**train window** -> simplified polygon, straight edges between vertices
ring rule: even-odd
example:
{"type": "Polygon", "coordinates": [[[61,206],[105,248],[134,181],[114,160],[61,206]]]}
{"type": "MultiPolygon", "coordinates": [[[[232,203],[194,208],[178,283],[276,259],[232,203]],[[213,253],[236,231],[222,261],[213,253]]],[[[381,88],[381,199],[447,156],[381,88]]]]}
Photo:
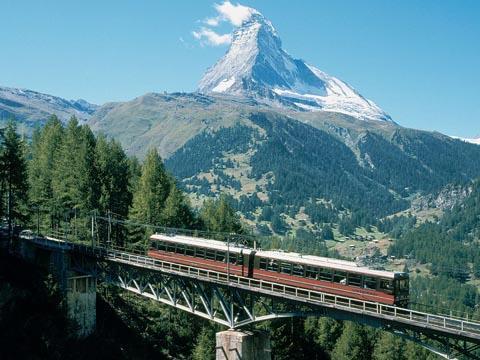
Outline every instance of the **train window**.
{"type": "Polygon", "coordinates": [[[342,271],[335,271],[333,281],[337,283],[346,284],[346,279],[347,273],[342,271]]]}
{"type": "Polygon", "coordinates": [[[169,249],[166,251],[171,252],[175,252],[175,244],[169,244],[167,249],[169,249]]]}
{"type": "Polygon", "coordinates": [[[365,276],[364,279],[363,283],[363,287],[367,289],[371,289],[375,290],[376,288],[377,283],[377,279],[375,277],[371,277],[365,276]]]}
{"type": "Polygon", "coordinates": [[[385,279],[381,279],[380,282],[380,290],[387,293],[393,293],[393,284],[391,280],[385,279]]]}
{"type": "Polygon", "coordinates": [[[161,242],[157,242],[156,244],[156,248],[159,250],[163,251],[167,251],[167,245],[165,243],[161,242]]]}
{"type": "Polygon", "coordinates": [[[269,261],[268,259],[267,270],[272,271],[278,271],[279,267],[278,261],[270,259],[269,261]]]}
{"type": "Polygon", "coordinates": [[[307,266],[306,269],[305,273],[305,277],[316,279],[318,274],[318,273],[317,269],[313,267],[307,266]]]}
{"type": "Polygon", "coordinates": [[[361,276],[362,275],[358,274],[349,273],[348,276],[348,285],[357,286],[361,287],[361,276]]]}
{"type": "Polygon", "coordinates": [[[222,263],[225,259],[225,253],[220,251],[217,251],[216,253],[215,260],[218,261],[222,261],[222,263]]]}
{"type": "Polygon", "coordinates": [[[201,258],[205,258],[205,249],[203,248],[196,248],[196,255],[194,256],[201,258]]]}
{"type": "Polygon", "coordinates": [[[280,270],[282,273],[291,274],[292,272],[292,264],[287,262],[281,262],[280,270]]]}
{"type": "Polygon", "coordinates": [[[176,251],[176,253],[181,254],[185,254],[185,245],[181,244],[177,244],[176,251]]]}
{"type": "Polygon", "coordinates": [[[238,265],[243,265],[243,255],[242,253],[238,255],[237,264],[238,265]]]}
{"type": "Polygon", "coordinates": [[[333,272],[331,269],[325,268],[319,268],[319,279],[325,280],[328,281],[332,281],[333,272]]]}
{"type": "Polygon", "coordinates": [[[195,249],[191,246],[187,246],[186,248],[186,252],[185,254],[189,256],[194,256],[195,252],[195,249]]]}
{"type": "Polygon", "coordinates": [[[263,258],[260,258],[259,268],[265,270],[267,270],[267,259],[263,258]]]}
{"type": "Polygon", "coordinates": [[[403,290],[408,289],[409,285],[408,280],[406,279],[400,279],[402,280],[398,280],[398,288],[399,290],[403,290]]]}
{"type": "Polygon", "coordinates": [[[293,265],[293,275],[304,277],[304,266],[298,264],[294,264],[296,265],[293,265]]]}
{"type": "Polygon", "coordinates": [[[210,249],[207,249],[206,252],[206,259],[215,260],[215,251],[210,249]]]}

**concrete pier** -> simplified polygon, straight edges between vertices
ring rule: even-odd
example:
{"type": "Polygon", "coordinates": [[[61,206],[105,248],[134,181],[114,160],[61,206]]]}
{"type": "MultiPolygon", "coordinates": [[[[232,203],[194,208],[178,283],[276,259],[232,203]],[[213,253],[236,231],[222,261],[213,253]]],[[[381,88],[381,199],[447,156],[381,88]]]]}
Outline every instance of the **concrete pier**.
{"type": "Polygon", "coordinates": [[[78,276],[68,278],[68,284],[66,293],[67,307],[67,316],[74,321],[78,327],[76,330],[76,334],[78,338],[83,338],[88,336],[94,332],[96,325],[96,282],[94,278],[90,276],[78,276]]]}
{"type": "Polygon", "coordinates": [[[216,360],[271,360],[271,353],[270,338],[268,334],[264,332],[257,332],[228,330],[216,334],[216,360]]]}

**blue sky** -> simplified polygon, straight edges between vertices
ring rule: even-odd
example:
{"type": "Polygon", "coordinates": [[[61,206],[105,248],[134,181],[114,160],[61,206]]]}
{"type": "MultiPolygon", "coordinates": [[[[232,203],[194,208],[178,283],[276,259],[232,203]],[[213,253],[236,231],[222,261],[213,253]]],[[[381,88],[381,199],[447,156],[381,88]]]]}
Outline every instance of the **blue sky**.
{"type": "MultiPolygon", "coordinates": [[[[261,11],[275,26],[288,52],[351,84],[365,96],[373,100],[403,126],[439,131],[450,135],[471,136],[480,135],[480,0],[447,0],[397,1],[377,0],[301,1],[261,0],[240,2],[261,11]]],[[[212,65],[227,50],[226,46],[202,46],[191,33],[201,28],[201,20],[215,15],[214,1],[160,1],[156,0],[130,1],[0,0],[0,47],[0,85],[27,88],[68,98],[83,98],[94,103],[127,100],[151,91],[193,91],[206,68],[212,65]]],[[[231,31],[232,27],[225,22],[218,30],[224,33],[231,31]]]]}

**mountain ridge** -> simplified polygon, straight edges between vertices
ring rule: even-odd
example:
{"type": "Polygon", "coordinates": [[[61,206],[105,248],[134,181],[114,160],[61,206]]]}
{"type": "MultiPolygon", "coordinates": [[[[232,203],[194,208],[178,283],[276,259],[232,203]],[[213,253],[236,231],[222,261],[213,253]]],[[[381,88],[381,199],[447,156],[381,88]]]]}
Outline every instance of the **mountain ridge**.
{"type": "Polygon", "coordinates": [[[224,56],[213,66],[207,70],[199,83],[198,91],[207,94],[220,93],[253,98],[261,102],[278,107],[285,107],[300,111],[327,111],[343,113],[364,120],[371,120],[392,121],[391,117],[370,100],[366,99],[345,82],[327,74],[302,60],[294,58],[283,49],[280,37],[270,21],[257,11],[251,11],[250,17],[234,30],[230,47],[224,56]]]}
{"type": "Polygon", "coordinates": [[[92,104],[82,99],[72,100],[67,100],[63,98],[27,89],[16,88],[0,86],[0,117],[4,122],[13,116],[18,121],[26,125],[30,130],[38,124],[42,124],[52,115],[56,115],[61,121],[66,122],[71,116],[75,116],[80,122],[86,122],[100,106],[92,104]]]}

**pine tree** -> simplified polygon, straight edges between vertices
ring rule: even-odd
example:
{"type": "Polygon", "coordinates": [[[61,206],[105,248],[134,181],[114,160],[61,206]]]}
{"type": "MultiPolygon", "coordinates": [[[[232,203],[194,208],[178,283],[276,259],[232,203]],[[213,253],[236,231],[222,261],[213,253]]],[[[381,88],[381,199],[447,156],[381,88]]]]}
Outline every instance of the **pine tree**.
{"type": "Polygon", "coordinates": [[[20,223],[24,223],[28,217],[27,207],[28,195],[28,183],[24,144],[20,137],[16,131],[16,126],[13,119],[8,123],[3,135],[3,142],[2,151],[0,157],[0,165],[3,191],[2,210],[8,217],[10,233],[12,229],[13,224],[20,223]]]}
{"type": "Polygon", "coordinates": [[[215,359],[216,342],[214,329],[209,325],[203,327],[199,335],[198,335],[196,344],[192,354],[192,360],[207,360],[211,359],[211,360],[215,359]]]}
{"type": "Polygon", "coordinates": [[[407,360],[404,354],[405,342],[399,337],[387,332],[383,332],[380,337],[376,344],[372,357],[375,360],[407,360]]]}
{"type": "MultiPolygon", "coordinates": [[[[100,214],[119,217],[122,219],[127,218],[132,201],[132,194],[130,186],[130,163],[120,144],[114,140],[107,140],[105,136],[101,135],[97,137],[95,152],[95,156],[96,176],[98,176],[99,195],[98,202],[98,210],[100,214]]],[[[114,223],[110,228],[110,239],[117,245],[124,246],[126,238],[126,229],[117,223],[114,223]]],[[[98,229],[100,238],[107,238],[108,224],[104,223],[100,223],[98,229]]]]}
{"type": "Polygon", "coordinates": [[[314,343],[326,352],[330,352],[334,349],[337,339],[342,335],[343,326],[341,322],[329,318],[323,317],[318,318],[308,318],[305,324],[305,330],[306,334],[313,338],[314,343]]]}
{"type": "Polygon", "coordinates": [[[174,183],[170,190],[170,192],[165,202],[165,206],[162,213],[162,221],[163,225],[167,227],[178,228],[182,228],[191,229],[194,225],[194,216],[184,195],[181,190],[180,191],[174,183]]]}
{"type": "Polygon", "coordinates": [[[130,191],[130,164],[128,159],[120,144],[114,140],[107,140],[104,135],[97,136],[95,151],[95,164],[97,169],[98,183],[100,191],[98,202],[98,209],[102,215],[110,211],[122,217],[127,217],[129,208],[132,200],[132,195],[130,191]]]}
{"type": "Polygon", "coordinates": [[[166,172],[161,158],[156,149],[151,149],[147,154],[143,164],[141,174],[133,196],[133,201],[129,216],[135,223],[151,225],[153,227],[148,229],[144,227],[135,225],[131,226],[129,230],[130,234],[130,241],[136,243],[140,242],[144,243],[155,226],[163,226],[163,211],[165,207],[166,200],[170,192],[173,182],[172,178],[166,172]]]}
{"type": "Polygon", "coordinates": [[[147,154],[142,167],[142,172],[133,199],[133,205],[131,210],[132,218],[139,222],[152,225],[162,225],[162,212],[172,184],[172,180],[165,170],[162,160],[156,149],[152,149],[147,154]]]}
{"type": "Polygon", "coordinates": [[[71,118],[64,133],[64,138],[61,145],[59,155],[54,167],[52,184],[54,201],[56,209],[55,214],[57,223],[63,220],[67,228],[73,229],[76,237],[87,237],[89,233],[89,219],[91,211],[97,208],[99,195],[98,178],[94,164],[95,148],[95,137],[87,125],[79,126],[75,117],[71,118]]]}
{"type": "Polygon", "coordinates": [[[276,359],[283,360],[306,359],[304,330],[304,319],[300,318],[285,318],[287,319],[282,319],[272,322],[272,341],[273,357],[276,359]]]}
{"type": "Polygon", "coordinates": [[[221,196],[219,200],[207,200],[203,205],[203,207],[200,212],[200,217],[206,229],[206,230],[214,232],[237,233],[238,234],[243,232],[242,226],[238,216],[228,202],[225,196],[221,196]]]}
{"type": "Polygon", "coordinates": [[[64,130],[60,121],[56,116],[52,116],[41,130],[37,128],[34,132],[30,148],[30,159],[28,162],[28,175],[30,188],[29,193],[30,200],[35,207],[37,207],[40,225],[51,225],[51,213],[54,209],[53,184],[54,168],[59,160],[60,153],[60,149],[64,134],[64,130]]]}
{"type": "Polygon", "coordinates": [[[338,340],[332,353],[332,358],[338,360],[366,360],[371,359],[371,345],[366,332],[362,326],[351,322],[346,322],[342,334],[338,340]]]}

